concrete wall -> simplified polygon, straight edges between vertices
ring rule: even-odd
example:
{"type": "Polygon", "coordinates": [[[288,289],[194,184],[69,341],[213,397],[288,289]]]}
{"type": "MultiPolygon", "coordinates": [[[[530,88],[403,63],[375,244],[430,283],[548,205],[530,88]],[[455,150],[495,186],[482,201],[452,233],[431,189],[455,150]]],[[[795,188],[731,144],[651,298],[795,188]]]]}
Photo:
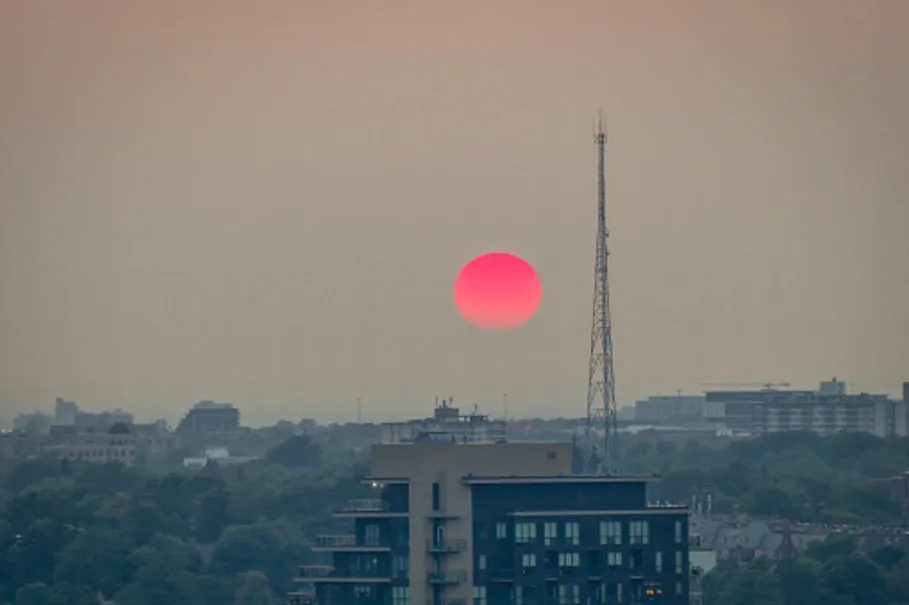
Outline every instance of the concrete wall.
{"type": "Polygon", "coordinates": [[[444,588],[444,600],[464,599],[469,604],[473,596],[472,500],[470,487],[462,484],[462,478],[470,474],[482,476],[541,476],[568,475],[571,471],[572,443],[559,443],[429,444],[384,444],[372,446],[371,475],[376,478],[409,480],[410,532],[410,582],[412,603],[426,603],[432,592],[426,575],[432,570],[433,558],[427,551],[427,541],[432,537],[434,518],[442,518],[445,540],[464,540],[468,546],[463,553],[440,555],[440,572],[467,572],[467,582],[444,588]],[[440,511],[433,511],[432,491],[434,482],[440,485],[440,511]]]}

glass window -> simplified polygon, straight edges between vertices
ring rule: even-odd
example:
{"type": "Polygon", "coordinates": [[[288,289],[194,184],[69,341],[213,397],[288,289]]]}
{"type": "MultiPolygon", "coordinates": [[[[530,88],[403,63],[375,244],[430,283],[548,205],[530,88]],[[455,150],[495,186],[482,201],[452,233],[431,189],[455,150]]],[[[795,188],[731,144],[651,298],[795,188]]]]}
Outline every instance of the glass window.
{"type": "Polygon", "coordinates": [[[410,605],[410,596],[409,587],[396,586],[392,588],[392,605],[410,605]]]}
{"type": "Polygon", "coordinates": [[[507,538],[507,524],[503,522],[496,523],[496,539],[503,539],[507,538]]]}
{"type": "Polygon", "coordinates": [[[629,524],[629,544],[649,544],[649,521],[631,521],[629,524]]]}
{"type": "Polygon", "coordinates": [[[522,556],[522,567],[526,569],[536,567],[536,553],[523,553],[522,556]]]}
{"type": "Polygon", "coordinates": [[[660,551],[655,552],[655,572],[663,572],[663,559],[661,550],[660,551]]]}
{"type": "Polygon", "coordinates": [[[565,542],[570,545],[579,545],[579,524],[576,522],[565,522],[565,542]]]}
{"type": "Polygon", "coordinates": [[[680,551],[676,551],[675,556],[675,574],[682,574],[683,564],[683,553],[680,551]]]}
{"type": "Polygon", "coordinates": [[[554,544],[557,539],[558,535],[558,524],[554,522],[545,522],[544,525],[544,541],[545,545],[550,545],[554,544]]]}
{"type": "Polygon", "coordinates": [[[364,540],[366,546],[379,546],[380,528],[378,524],[366,524],[364,530],[364,540]]]}
{"type": "Polygon", "coordinates": [[[407,579],[409,576],[409,555],[394,555],[392,558],[392,577],[396,579],[407,579]]]}
{"type": "Polygon", "coordinates": [[[608,552],[606,556],[607,564],[608,567],[622,567],[622,552],[608,552]]]}
{"type": "Polygon", "coordinates": [[[675,533],[675,540],[676,544],[682,544],[682,521],[677,520],[674,527],[675,533]]]}
{"type": "Polygon", "coordinates": [[[580,592],[578,584],[564,584],[559,586],[559,605],[573,605],[580,604],[580,592]]]}
{"type": "Polygon", "coordinates": [[[620,521],[600,521],[600,545],[621,545],[622,541],[622,525],[620,521]]]}
{"type": "Polygon", "coordinates": [[[483,570],[485,570],[487,566],[487,562],[486,555],[482,554],[478,556],[478,569],[483,570]]]}
{"type": "Polygon", "coordinates": [[[514,601],[515,605],[524,605],[524,588],[520,585],[514,586],[514,601]]]}
{"type": "Polygon", "coordinates": [[[580,567],[580,558],[579,553],[575,552],[562,552],[558,554],[559,560],[559,567],[580,567]]]}
{"type": "Polygon", "coordinates": [[[473,589],[473,597],[474,605],[487,605],[487,595],[485,586],[475,586],[473,589]]]}
{"type": "Polygon", "coordinates": [[[521,544],[529,543],[535,540],[536,536],[536,523],[528,522],[524,522],[515,524],[515,542],[521,544]]]}

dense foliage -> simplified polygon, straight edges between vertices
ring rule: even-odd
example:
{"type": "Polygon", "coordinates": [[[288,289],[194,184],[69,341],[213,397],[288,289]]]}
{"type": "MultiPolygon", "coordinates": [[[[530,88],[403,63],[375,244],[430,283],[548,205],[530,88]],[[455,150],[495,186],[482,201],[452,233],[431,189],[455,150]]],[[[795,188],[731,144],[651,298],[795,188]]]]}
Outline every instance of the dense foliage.
{"type": "Polygon", "coordinates": [[[809,433],[792,432],[767,435],[757,439],[731,441],[721,452],[696,441],[656,441],[641,437],[628,444],[622,457],[627,470],[638,472],[661,472],[663,480],[651,486],[651,499],[685,502],[694,494],[712,494],[714,512],[742,512],[757,516],[785,518],[797,521],[831,524],[878,524],[902,522],[903,510],[890,499],[886,489],[872,480],[901,474],[909,468],[909,438],[880,439],[868,434],[844,433],[825,438],[809,433]]]}
{"type": "MultiPolygon", "coordinates": [[[[365,473],[364,456],[337,446],[363,440],[337,429],[317,444],[305,436],[290,438],[270,450],[261,460],[238,467],[210,466],[199,472],[175,471],[158,475],[116,465],[79,464],[43,457],[0,470],[0,605],[97,605],[100,595],[121,605],[271,605],[290,589],[297,564],[315,562],[303,539],[316,534],[346,532],[349,528],[330,517],[330,510],[348,499],[364,495],[358,478],[365,473]]],[[[664,480],[651,486],[651,499],[685,501],[693,494],[712,493],[715,509],[825,523],[879,524],[900,522],[902,511],[871,478],[895,475],[909,468],[909,440],[846,434],[825,438],[799,433],[773,435],[749,441],[668,439],[664,434],[644,434],[623,439],[622,459],[627,472],[662,472],[664,480]]],[[[809,551],[806,557],[777,564],[761,560],[745,568],[722,565],[704,578],[705,605],[864,605],[909,602],[909,555],[893,546],[861,555],[848,538],[837,537],[809,551]]]]}
{"type": "Polygon", "coordinates": [[[262,605],[276,602],[291,588],[296,566],[311,559],[304,536],[335,531],[329,510],[361,492],[356,458],[325,459],[319,448],[304,437],[295,437],[269,453],[264,459],[239,467],[221,469],[213,463],[200,472],[178,472],[157,476],[116,465],[79,464],[48,458],[33,459],[6,470],[0,481],[0,602],[18,605],[95,605],[100,597],[116,600],[117,605],[262,605]]]}
{"type": "Polygon", "coordinates": [[[719,566],[704,578],[704,605],[904,605],[909,603],[909,552],[896,547],[886,546],[865,554],[857,552],[854,537],[845,534],[832,536],[823,543],[809,547],[807,557],[775,563],[767,560],[759,560],[745,567],[728,564],[719,566]]]}

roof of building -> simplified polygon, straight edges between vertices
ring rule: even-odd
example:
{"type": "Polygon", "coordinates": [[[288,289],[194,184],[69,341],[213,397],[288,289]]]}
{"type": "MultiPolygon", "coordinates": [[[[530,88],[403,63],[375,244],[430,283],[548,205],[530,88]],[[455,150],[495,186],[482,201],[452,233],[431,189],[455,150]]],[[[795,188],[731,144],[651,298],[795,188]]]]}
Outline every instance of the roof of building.
{"type": "MultiPolygon", "coordinates": [[[[505,476],[485,476],[469,474],[461,479],[465,484],[478,485],[527,484],[579,484],[602,483],[638,483],[656,481],[661,479],[660,475],[651,474],[645,475],[568,475],[542,476],[521,476],[517,475],[505,476]]],[[[385,484],[400,484],[410,482],[406,477],[366,477],[363,481],[368,483],[385,484]]]]}

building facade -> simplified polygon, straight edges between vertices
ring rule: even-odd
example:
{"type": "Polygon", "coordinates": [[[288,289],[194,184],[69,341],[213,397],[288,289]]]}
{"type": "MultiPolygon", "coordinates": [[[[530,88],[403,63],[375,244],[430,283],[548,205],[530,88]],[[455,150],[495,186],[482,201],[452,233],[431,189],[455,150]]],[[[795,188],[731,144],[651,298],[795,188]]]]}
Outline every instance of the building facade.
{"type": "Polygon", "coordinates": [[[852,395],[846,393],[845,384],[836,380],[822,383],[818,391],[807,391],[767,389],[752,391],[718,391],[706,393],[706,401],[710,404],[722,405],[725,409],[725,425],[737,433],[754,435],[791,431],[809,431],[822,435],[832,435],[843,431],[864,432],[881,437],[906,435],[906,406],[904,402],[892,401],[887,396],[863,393],[852,395]]]}
{"type": "Polygon", "coordinates": [[[687,508],[678,506],[649,506],[645,487],[650,477],[571,475],[571,443],[496,443],[383,444],[372,447],[371,470],[375,499],[351,502],[336,514],[353,519],[354,531],[350,536],[318,536],[314,549],[331,553],[332,565],[302,566],[299,580],[306,587],[297,593],[297,601],[327,605],[468,605],[506,605],[653,603],[688,604],[689,578],[687,508]]]}
{"type": "Polygon", "coordinates": [[[177,433],[184,435],[234,434],[239,430],[240,414],[238,409],[231,404],[211,401],[203,401],[194,405],[182,419],[176,429],[177,433]]]}
{"type": "Polygon", "coordinates": [[[652,423],[656,424],[673,423],[699,423],[709,418],[705,396],[674,395],[676,396],[651,396],[644,400],[636,401],[634,409],[634,421],[640,423],[652,423]]]}

